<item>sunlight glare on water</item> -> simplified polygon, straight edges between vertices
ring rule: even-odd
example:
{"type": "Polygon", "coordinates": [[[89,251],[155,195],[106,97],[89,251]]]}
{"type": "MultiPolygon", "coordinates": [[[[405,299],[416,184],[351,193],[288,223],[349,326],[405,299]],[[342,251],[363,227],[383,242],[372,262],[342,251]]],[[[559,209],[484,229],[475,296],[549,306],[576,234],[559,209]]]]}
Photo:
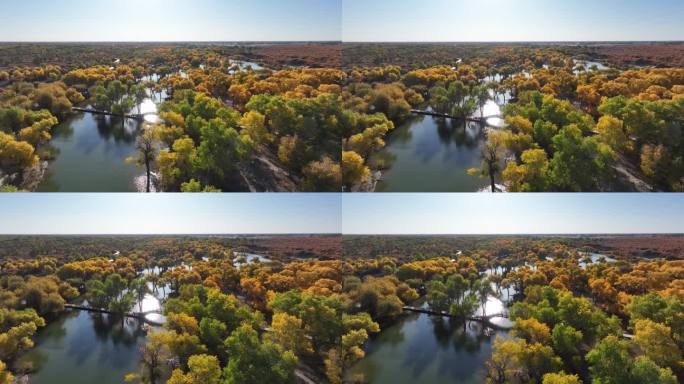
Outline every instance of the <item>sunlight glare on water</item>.
{"type": "MultiPolygon", "coordinates": [[[[493,296],[489,296],[486,304],[485,311],[486,315],[489,316],[501,314],[505,313],[505,308],[503,302],[499,299],[493,296]]],[[[482,311],[482,306],[480,306],[476,312],[476,314],[481,315],[482,311]]]]}
{"type": "Polygon", "coordinates": [[[499,105],[493,100],[488,100],[484,106],[483,109],[483,116],[487,117],[496,116],[500,116],[501,114],[501,109],[499,105]]]}
{"type": "Polygon", "coordinates": [[[150,98],[146,98],[140,105],[140,113],[144,115],[145,122],[154,123],[159,122],[159,118],[157,114],[157,106],[154,101],[150,98]]]}
{"type": "Polygon", "coordinates": [[[159,300],[154,296],[148,293],[144,297],[142,301],[142,312],[148,312],[161,310],[161,305],[159,300]]]}

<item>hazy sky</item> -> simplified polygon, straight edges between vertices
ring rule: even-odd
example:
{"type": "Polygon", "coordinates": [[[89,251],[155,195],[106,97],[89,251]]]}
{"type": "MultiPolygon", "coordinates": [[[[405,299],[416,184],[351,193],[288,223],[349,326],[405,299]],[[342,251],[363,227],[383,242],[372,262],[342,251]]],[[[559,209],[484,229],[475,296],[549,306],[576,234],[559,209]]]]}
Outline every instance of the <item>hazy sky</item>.
{"type": "Polygon", "coordinates": [[[342,229],[344,234],[507,234],[582,233],[684,233],[684,194],[626,194],[614,193],[592,194],[484,194],[458,194],[345,194],[342,199],[343,224],[342,229]]]}
{"type": "Polygon", "coordinates": [[[0,0],[0,41],[284,41],[288,40],[363,41],[529,41],[598,40],[684,40],[684,0],[369,0],[59,0],[0,0]]]}
{"type": "Polygon", "coordinates": [[[0,234],[155,234],[316,233],[375,234],[489,234],[596,233],[684,233],[684,194],[627,194],[615,193],[593,194],[432,194],[391,193],[373,194],[236,194],[232,193],[212,194],[68,194],[19,193],[3,195],[0,201],[0,234]]]}
{"type": "Polygon", "coordinates": [[[115,0],[0,0],[0,41],[265,41],[294,41],[313,40],[337,41],[341,40],[341,0],[115,0]]]}
{"type": "Polygon", "coordinates": [[[684,40],[684,0],[419,0],[343,0],[343,28],[342,33],[344,41],[538,41],[619,40],[684,40]]]}
{"type": "Polygon", "coordinates": [[[341,198],[339,194],[236,194],[232,193],[190,194],[75,194],[61,193],[57,194],[23,193],[19,194],[3,194],[0,199],[0,234],[194,234],[209,233],[213,234],[260,233],[339,233],[341,224],[340,214],[341,198]]]}

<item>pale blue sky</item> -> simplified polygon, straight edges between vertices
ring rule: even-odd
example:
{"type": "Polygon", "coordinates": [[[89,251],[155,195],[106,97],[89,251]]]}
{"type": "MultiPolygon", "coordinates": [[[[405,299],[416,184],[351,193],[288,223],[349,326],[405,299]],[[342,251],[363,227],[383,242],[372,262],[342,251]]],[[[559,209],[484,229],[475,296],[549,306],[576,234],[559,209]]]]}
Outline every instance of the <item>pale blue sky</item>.
{"type": "Polygon", "coordinates": [[[267,233],[339,233],[341,224],[340,214],[341,198],[339,194],[233,194],[229,193],[193,194],[76,194],[6,193],[0,195],[0,234],[199,234],[203,233],[220,234],[267,233]]]}
{"type": "Polygon", "coordinates": [[[343,234],[471,234],[620,233],[684,233],[684,194],[622,194],[618,193],[586,194],[573,193],[569,194],[349,194],[342,197],[343,227],[343,234]]]}
{"type": "Polygon", "coordinates": [[[684,0],[420,0],[343,0],[343,24],[342,35],[344,41],[548,41],[684,40],[684,0]]]}
{"type": "Polygon", "coordinates": [[[112,1],[98,0],[0,0],[0,41],[286,41],[291,40],[344,41],[518,41],[635,40],[684,40],[684,0],[577,0],[567,1],[545,0],[123,0],[112,1]]]}
{"type": "Polygon", "coordinates": [[[112,0],[0,0],[0,41],[314,41],[339,41],[341,37],[341,0],[112,0]]]}
{"type": "Polygon", "coordinates": [[[684,194],[494,194],[229,194],[56,194],[25,193],[0,195],[0,234],[106,234],[297,233],[394,234],[506,234],[547,233],[684,233],[684,194]]]}

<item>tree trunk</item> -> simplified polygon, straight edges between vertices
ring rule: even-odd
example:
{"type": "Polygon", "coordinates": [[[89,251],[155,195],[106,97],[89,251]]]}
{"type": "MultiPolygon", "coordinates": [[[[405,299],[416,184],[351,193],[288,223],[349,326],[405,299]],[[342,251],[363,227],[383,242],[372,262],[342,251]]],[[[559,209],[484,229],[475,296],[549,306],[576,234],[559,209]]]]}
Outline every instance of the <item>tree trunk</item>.
{"type": "Polygon", "coordinates": [[[150,164],[149,160],[147,160],[145,161],[146,167],[146,174],[147,178],[146,183],[146,192],[149,193],[150,191],[150,164]]]}
{"type": "Polygon", "coordinates": [[[491,191],[493,193],[497,192],[496,191],[495,180],[494,175],[493,168],[490,164],[489,171],[490,181],[491,191]]]}
{"type": "Polygon", "coordinates": [[[149,367],[149,372],[150,378],[149,376],[150,382],[152,384],[156,384],[156,374],[155,372],[156,366],[152,364],[150,364],[149,367]]]}

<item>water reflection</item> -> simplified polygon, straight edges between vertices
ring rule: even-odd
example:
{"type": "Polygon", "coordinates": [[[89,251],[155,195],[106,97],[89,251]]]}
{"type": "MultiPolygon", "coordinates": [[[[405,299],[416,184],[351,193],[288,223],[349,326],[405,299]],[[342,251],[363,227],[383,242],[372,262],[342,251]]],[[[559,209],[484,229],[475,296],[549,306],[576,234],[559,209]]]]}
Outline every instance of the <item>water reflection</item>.
{"type": "Polygon", "coordinates": [[[240,60],[229,60],[229,65],[237,69],[228,71],[232,74],[240,71],[247,71],[251,70],[256,71],[264,69],[265,68],[257,63],[248,61],[240,60]]]}
{"type": "Polygon", "coordinates": [[[96,382],[102,384],[123,383],[123,378],[127,373],[136,372],[139,366],[139,349],[145,341],[145,334],[138,321],[130,319],[122,323],[119,318],[79,311],[68,311],[38,331],[35,337],[35,347],[22,357],[23,364],[32,364],[37,371],[29,376],[29,380],[31,384],[58,383],[83,384],[96,382]]]}
{"type": "Polygon", "coordinates": [[[161,312],[161,304],[160,299],[149,293],[144,296],[142,301],[136,305],[137,308],[140,312],[145,313],[156,311],[161,312]]]}
{"type": "Polygon", "coordinates": [[[157,106],[155,103],[155,101],[150,98],[146,98],[140,105],[140,108],[138,109],[139,113],[144,115],[145,121],[151,123],[156,123],[160,120],[157,115],[157,106]]]}
{"type": "Polygon", "coordinates": [[[164,315],[157,313],[149,313],[145,315],[145,320],[149,323],[155,325],[161,325],[165,323],[167,319],[164,315]]]}
{"type": "Polygon", "coordinates": [[[574,71],[573,71],[576,75],[580,74],[584,72],[590,72],[595,70],[599,71],[610,70],[611,68],[599,62],[587,60],[579,60],[573,59],[575,66],[574,71]]]}
{"type": "Polygon", "coordinates": [[[485,383],[485,364],[491,354],[491,343],[497,335],[507,336],[505,331],[491,331],[476,322],[470,322],[464,325],[441,317],[433,317],[423,314],[412,314],[404,317],[396,324],[386,328],[378,335],[372,338],[365,347],[366,357],[356,364],[350,372],[351,376],[361,374],[367,382],[380,384],[427,383],[485,383]]]}
{"type": "Polygon", "coordinates": [[[133,183],[134,176],[142,172],[141,168],[132,164],[126,164],[125,159],[135,154],[135,142],[139,129],[139,122],[128,119],[122,124],[121,120],[114,117],[86,114],[78,114],[71,117],[53,129],[53,138],[50,143],[51,148],[58,154],[50,163],[46,176],[37,190],[48,192],[120,192],[135,191],[133,183]]]}
{"type": "Polygon", "coordinates": [[[610,263],[616,262],[617,260],[608,256],[597,253],[590,252],[586,253],[580,253],[581,261],[578,263],[581,268],[585,268],[590,265],[599,263],[603,262],[610,263]]]}
{"type": "Polygon", "coordinates": [[[256,254],[247,252],[235,252],[236,257],[233,261],[233,265],[237,268],[239,268],[244,265],[248,265],[253,264],[257,262],[265,263],[271,261],[271,259],[263,255],[256,254]]]}
{"type": "Polygon", "coordinates": [[[135,179],[144,173],[143,168],[133,164],[127,164],[126,159],[136,153],[135,142],[143,124],[159,122],[159,118],[156,113],[160,102],[166,97],[166,91],[156,93],[148,89],[149,96],[138,106],[133,107],[129,114],[143,114],[145,123],[130,118],[122,120],[116,117],[83,113],[75,114],[53,129],[50,150],[54,157],[49,166],[47,174],[37,190],[45,192],[130,192],[141,191],[135,179]]]}
{"type": "Polygon", "coordinates": [[[479,166],[481,158],[480,145],[485,140],[484,129],[480,124],[473,122],[464,123],[451,119],[445,119],[427,116],[420,116],[412,119],[396,128],[386,139],[386,147],[371,158],[371,162],[383,162],[388,169],[383,172],[383,179],[378,184],[376,191],[395,192],[462,192],[475,191],[488,184],[485,180],[467,174],[468,169],[479,166]]]}

